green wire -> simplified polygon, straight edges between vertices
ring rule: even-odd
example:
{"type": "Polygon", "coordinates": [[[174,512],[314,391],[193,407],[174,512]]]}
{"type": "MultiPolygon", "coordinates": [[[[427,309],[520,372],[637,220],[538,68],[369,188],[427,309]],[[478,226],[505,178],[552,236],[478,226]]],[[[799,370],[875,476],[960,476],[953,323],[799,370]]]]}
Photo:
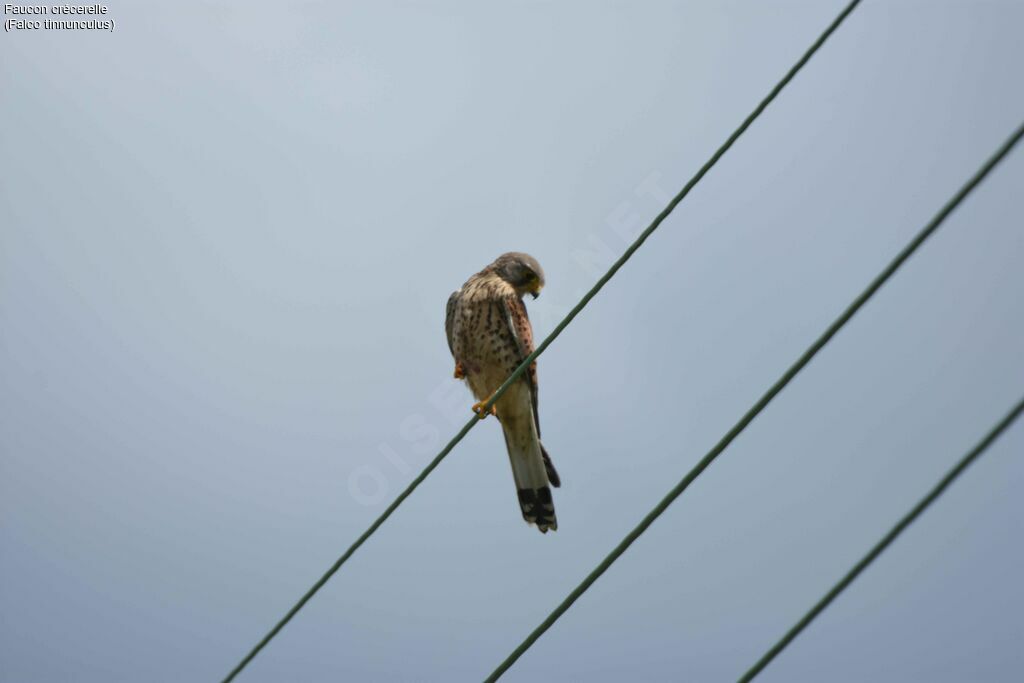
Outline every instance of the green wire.
{"type": "Polygon", "coordinates": [[[496,681],[575,602],[729,445],[771,401],[810,361],[942,223],[959,204],[1006,155],[1024,134],[1023,123],[1000,148],[942,208],[936,215],[800,357],[743,416],[729,431],[657,505],[554,610],[487,678],[487,682],[496,681]]]}
{"type": "Polygon", "coordinates": [[[413,491],[440,463],[454,447],[470,430],[479,419],[474,416],[445,447],[369,527],[313,585],[299,600],[250,651],[223,680],[223,683],[231,682],[245,667],[276,635],[314,595],[340,568],[354,553],[383,523],[413,491]]]}
{"type": "MultiPolygon", "coordinates": [[[[651,223],[543,341],[516,369],[485,403],[480,409],[485,416],[490,408],[561,333],[669,215],[776,97],[861,0],[852,0],[828,28],[728,138],[651,223]]],[[[230,683],[245,667],[277,634],[311,598],[441,462],[478,422],[474,416],[395,500],[252,649],[221,682],[230,683]]]]}
{"type": "Polygon", "coordinates": [[[1016,420],[1024,409],[1024,399],[1021,399],[1006,416],[931,489],[927,495],[923,498],[850,570],[773,646],[739,679],[740,683],[748,683],[759,673],[865,569],[932,503],[936,500],[953,481],[996,440],[998,436],[1016,420]]]}

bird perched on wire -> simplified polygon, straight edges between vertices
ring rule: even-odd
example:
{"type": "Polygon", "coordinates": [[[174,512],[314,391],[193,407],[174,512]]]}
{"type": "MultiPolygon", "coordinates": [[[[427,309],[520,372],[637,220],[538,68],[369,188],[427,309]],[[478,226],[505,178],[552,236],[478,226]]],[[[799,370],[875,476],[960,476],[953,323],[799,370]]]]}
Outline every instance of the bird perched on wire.
{"type": "MultiPolygon", "coordinates": [[[[544,274],[537,260],[525,253],[511,252],[502,255],[466,282],[447,302],[446,329],[448,344],[455,361],[455,379],[465,379],[478,403],[472,407],[482,420],[489,414],[482,409],[488,399],[534,349],[532,329],[522,296],[529,293],[535,299],[545,284],[544,274]]],[[[534,361],[488,411],[497,417],[503,430],[523,518],[543,532],[558,529],[550,486],[560,487],[560,479],[540,439],[537,370],[534,361]]]]}

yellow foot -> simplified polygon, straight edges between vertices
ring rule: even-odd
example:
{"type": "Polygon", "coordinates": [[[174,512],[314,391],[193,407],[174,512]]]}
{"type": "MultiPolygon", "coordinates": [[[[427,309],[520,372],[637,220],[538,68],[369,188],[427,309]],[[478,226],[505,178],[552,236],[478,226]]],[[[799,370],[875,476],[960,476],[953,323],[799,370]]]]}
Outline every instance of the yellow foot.
{"type": "Polygon", "coordinates": [[[475,403],[472,407],[473,412],[476,413],[479,419],[485,419],[489,414],[492,415],[497,416],[496,406],[492,405],[488,411],[484,411],[483,407],[486,401],[475,403]]]}
{"type": "Polygon", "coordinates": [[[461,362],[457,361],[455,365],[454,374],[454,378],[458,379],[462,379],[465,377],[465,373],[464,368],[461,362]]]}

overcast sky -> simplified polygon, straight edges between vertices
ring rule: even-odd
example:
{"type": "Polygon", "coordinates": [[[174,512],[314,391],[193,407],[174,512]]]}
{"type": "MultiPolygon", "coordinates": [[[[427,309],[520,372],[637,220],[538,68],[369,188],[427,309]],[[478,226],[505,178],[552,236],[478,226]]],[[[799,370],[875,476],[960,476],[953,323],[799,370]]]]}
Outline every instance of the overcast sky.
{"type": "MultiPolygon", "coordinates": [[[[546,268],[548,287],[529,307],[539,340],[701,165],[838,13],[845,0],[622,2],[130,2],[111,3],[115,32],[9,32],[0,37],[0,672],[2,681],[214,681],[226,674],[467,420],[470,394],[455,380],[442,326],[447,295],[504,250],[529,251],[546,268]]],[[[1024,114],[1024,3],[1014,0],[867,0],[540,360],[540,413],[545,441],[565,484],[556,493],[559,531],[543,536],[522,522],[498,424],[481,423],[242,675],[239,681],[480,681],[671,488],[1020,123],[1024,114]]],[[[735,680],[993,424],[1024,392],[1024,149],[1015,151],[761,416],[507,674],[507,681],[735,680]]],[[[765,681],[1012,681],[1024,667],[1024,425],[1014,427],[762,675],[765,681]]]]}

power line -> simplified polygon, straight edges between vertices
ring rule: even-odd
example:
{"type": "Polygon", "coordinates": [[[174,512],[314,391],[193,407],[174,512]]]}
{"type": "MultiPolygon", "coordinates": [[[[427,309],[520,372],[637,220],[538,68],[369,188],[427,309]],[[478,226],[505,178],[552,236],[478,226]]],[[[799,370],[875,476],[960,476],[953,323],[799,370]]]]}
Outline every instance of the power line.
{"type": "MultiPolygon", "coordinates": [[[[619,258],[543,341],[513,372],[482,406],[481,414],[486,415],[490,408],[582,310],[658,227],[759,116],[810,59],[826,40],[862,0],[852,0],[797,62],[747,117],[619,258]]],[[[221,682],[230,683],[338,570],[440,463],[480,420],[474,416],[426,467],[369,527],[250,651],[221,682]]]]}
{"type": "Polygon", "coordinates": [[[460,431],[389,506],[312,586],[299,600],[250,651],[221,682],[230,683],[245,667],[277,634],[314,595],[341,567],[355,552],[383,523],[413,491],[440,463],[454,447],[470,430],[479,419],[475,417],[460,430],[460,431]]]}
{"type": "Polygon", "coordinates": [[[1023,123],[1000,148],[942,208],[936,215],[800,357],[741,418],[726,434],[599,564],[554,610],[487,678],[487,682],[496,681],[586,591],[669,506],[728,446],[854,315],[938,227],[959,204],[1006,155],[1024,134],[1023,123]]]}
{"type": "Polygon", "coordinates": [[[950,484],[1000,436],[1020,415],[1024,408],[1024,399],[1021,399],[1007,415],[932,488],[927,495],[923,498],[852,568],[774,645],[739,679],[739,683],[748,683],[759,673],[865,569],[932,503],[939,497],[950,484]]]}

